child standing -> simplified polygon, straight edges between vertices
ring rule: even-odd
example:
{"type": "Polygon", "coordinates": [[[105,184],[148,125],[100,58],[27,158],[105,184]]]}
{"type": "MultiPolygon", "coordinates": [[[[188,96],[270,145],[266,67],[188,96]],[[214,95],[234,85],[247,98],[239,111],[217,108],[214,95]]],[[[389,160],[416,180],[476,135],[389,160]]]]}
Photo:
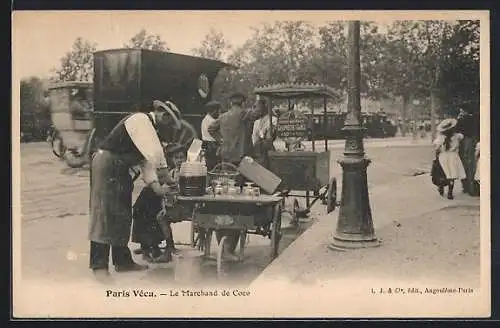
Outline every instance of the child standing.
{"type": "MultiPolygon", "coordinates": [[[[453,199],[453,189],[455,180],[465,179],[466,176],[464,167],[459,155],[459,149],[460,143],[463,138],[463,135],[454,131],[457,124],[457,119],[450,118],[442,121],[437,128],[439,134],[434,141],[437,156],[448,181],[448,190],[447,199],[453,199]]],[[[442,196],[444,193],[444,187],[439,187],[438,191],[442,196]]]]}

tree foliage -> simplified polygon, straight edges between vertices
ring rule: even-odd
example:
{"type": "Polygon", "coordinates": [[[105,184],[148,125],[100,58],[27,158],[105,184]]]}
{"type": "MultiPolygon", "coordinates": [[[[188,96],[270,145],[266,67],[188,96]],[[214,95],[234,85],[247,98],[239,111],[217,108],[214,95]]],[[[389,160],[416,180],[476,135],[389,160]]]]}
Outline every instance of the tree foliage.
{"type": "MultiPolygon", "coordinates": [[[[422,103],[437,103],[443,112],[453,112],[462,102],[469,102],[478,107],[479,99],[479,21],[396,21],[386,26],[368,21],[362,21],[360,33],[361,92],[363,96],[374,100],[399,98],[403,100],[401,115],[406,116],[407,108],[412,99],[420,99],[422,103]]],[[[248,94],[252,100],[254,88],[260,85],[283,82],[310,82],[327,84],[345,95],[347,90],[348,57],[347,23],[335,20],[317,28],[305,21],[278,21],[272,24],[263,24],[253,28],[251,36],[239,47],[231,46],[222,32],[211,29],[192,52],[196,56],[225,61],[237,66],[239,70],[222,70],[213,85],[213,98],[224,101],[230,93],[237,90],[248,94]]],[[[70,50],[61,60],[61,66],[56,72],[56,80],[90,80],[92,73],[92,54],[97,45],[78,37],[70,50]]],[[[161,38],[142,29],[123,47],[169,51],[168,45],[161,38]]]]}
{"type": "Polygon", "coordinates": [[[41,139],[45,137],[45,133],[50,125],[50,119],[49,104],[46,95],[46,89],[42,81],[37,77],[29,77],[31,78],[23,79],[20,83],[20,104],[21,126],[21,131],[23,135],[28,136],[33,139],[41,139]]]}
{"type": "Polygon", "coordinates": [[[168,47],[166,42],[162,40],[158,34],[152,34],[148,32],[143,28],[135,35],[125,44],[122,46],[125,48],[139,49],[143,49],[161,51],[169,51],[169,47],[168,47]]]}
{"type": "Polygon", "coordinates": [[[480,75],[479,56],[479,47],[480,43],[479,38],[479,21],[472,21],[460,21],[453,27],[453,31],[450,37],[446,39],[443,45],[443,58],[446,65],[444,65],[442,75],[441,92],[442,98],[448,100],[442,104],[442,111],[449,113],[456,113],[461,104],[466,103],[470,103],[472,110],[479,110],[480,75]]]}
{"type": "Polygon", "coordinates": [[[93,78],[93,54],[96,50],[97,44],[84,39],[79,36],[74,42],[70,51],[63,56],[60,61],[60,67],[55,70],[55,75],[53,78],[58,81],[91,81],[93,78]]]}
{"type": "Polygon", "coordinates": [[[214,29],[210,29],[209,31],[201,42],[200,46],[192,49],[192,53],[197,56],[210,59],[219,60],[226,60],[228,55],[233,47],[229,43],[225,38],[222,32],[217,31],[214,29]]]}

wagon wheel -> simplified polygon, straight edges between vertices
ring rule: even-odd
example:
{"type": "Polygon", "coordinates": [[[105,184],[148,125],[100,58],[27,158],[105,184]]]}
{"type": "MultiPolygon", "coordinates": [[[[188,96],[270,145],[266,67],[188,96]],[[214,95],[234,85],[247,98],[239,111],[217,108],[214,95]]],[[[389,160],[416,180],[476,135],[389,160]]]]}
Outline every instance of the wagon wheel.
{"type": "Polygon", "coordinates": [[[271,227],[271,259],[273,260],[278,256],[279,246],[280,241],[282,236],[281,223],[281,215],[282,209],[281,204],[277,204],[274,208],[273,215],[273,221],[271,227]]]}
{"type": "Polygon", "coordinates": [[[63,157],[67,165],[71,168],[80,168],[84,166],[84,165],[88,163],[88,158],[79,153],[76,149],[69,149],[65,152],[63,157]]]}
{"type": "Polygon", "coordinates": [[[335,178],[332,178],[329,183],[326,197],[327,207],[327,213],[330,213],[335,210],[337,203],[337,182],[335,178]]]}
{"type": "Polygon", "coordinates": [[[66,150],[63,141],[61,137],[52,136],[50,144],[51,144],[52,151],[54,155],[58,158],[62,159],[66,150]]]}
{"type": "Polygon", "coordinates": [[[222,260],[223,262],[223,257],[225,241],[227,236],[222,236],[222,237],[219,243],[218,242],[217,253],[216,261],[217,267],[217,278],[221,278],[222,277],[224,273],[223,269],[223,265],[222,260]]]}

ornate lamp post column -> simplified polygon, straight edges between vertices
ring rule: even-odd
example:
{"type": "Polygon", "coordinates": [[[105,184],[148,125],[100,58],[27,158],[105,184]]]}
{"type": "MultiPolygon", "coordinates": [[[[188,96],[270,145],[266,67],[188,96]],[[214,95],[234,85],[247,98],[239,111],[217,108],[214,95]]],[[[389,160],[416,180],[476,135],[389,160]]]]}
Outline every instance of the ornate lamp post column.
{"type": "Polygon", "coordinates": [[[349,49],[348,78],[348,112],[343,130],[346,134],[344,156],[339,162],[343,170],[342,194],[337,225],[330,248],[335,249],[345,249],[377,246],[380,244],[375,235],[372,218],[367,183],[367,168],[371,161],[365,157],[363,142],[364,130],[361,125],[360,84],[360,52],[359,48],[360,32],[360,21],[350,21],[348,27],[348,45],[349,49]]]}

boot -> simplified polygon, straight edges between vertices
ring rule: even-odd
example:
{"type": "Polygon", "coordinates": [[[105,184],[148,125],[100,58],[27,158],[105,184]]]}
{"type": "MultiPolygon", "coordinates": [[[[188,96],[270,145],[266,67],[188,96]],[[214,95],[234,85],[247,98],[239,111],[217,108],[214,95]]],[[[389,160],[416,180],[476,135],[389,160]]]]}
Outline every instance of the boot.
{"type": "Polygon", "coordinates": [[[453,200],[454,199],[453,194],[454,183],[452,182],[450,182],[448,188],[448,193],[447,197],[449,200],[453,200]]]}
{"type": "Polygon", "coordinates": [[[93,269],[92,271],[95,278],[98,282],[105,284],[111,284],[114,282],[108,270],[109,269],[93,269]]]}
{"type": "Polygon", "coordinates": [[[438,189],[439,194],[442,196],[444,195],[444,187],[443,186],[439,186],[438,189]]]}
{"type": "Polygon", "coordinates": [[[129,263],[131,264],[121,265],[115,265],[115,271],[119,273],[126,272],[140,271],[147,270],[148,268],[148,266],[142,265],[135,263],[129,263]]]}
{"type": "Polygon", "coordinates": [[[123,272],[140,271],[148,269],[149,267],[135,263],[132,258],[130,250],[127,246],[112,246],[111,250],[112,252],[112,258],[116,273],[117,272],[123,272]]]}
{"type": "MultiPolygon", "coordinates": [[[[165,250],[158,260],[159,260],[163,261],[161,263],[169,262],[172,260],[172,256],[173,240],[172,236],[173,236],[171,227],[169,222],[165,220],[159,220],[158,223],[162,231],[166,241],[167,246],[166,246],[165,250]]],[[[156,263],[157,259],[155,259],[156,263]]]]}
{"type": "Polygon", "coordinates": [[[162,251],[161,255],[155,258],[153,258],[153,263],[167,263],[172,261],[172,256],[170,252],[170,251],[167,250],[163,252],[162,251]]]}

